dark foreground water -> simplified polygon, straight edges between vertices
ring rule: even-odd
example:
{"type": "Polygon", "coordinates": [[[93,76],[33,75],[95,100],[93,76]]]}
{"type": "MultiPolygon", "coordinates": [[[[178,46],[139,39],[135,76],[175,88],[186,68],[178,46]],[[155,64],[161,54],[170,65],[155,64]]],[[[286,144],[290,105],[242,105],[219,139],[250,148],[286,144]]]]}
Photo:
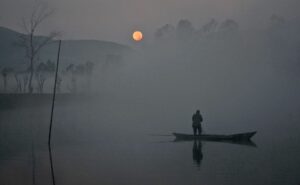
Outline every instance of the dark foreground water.
{"type": "MultiPolygon", "coordinates": [[[[182,132],[191,132],[190,125],[190,110],[185,111],[184,106],[175,109],[167,109],[163,106],[157,106],[149,102],[144,104],[134,103],[120,103],[110,104],[101,100],[92,103],[58,104],[55,112],[52,153],[53,157],[54,176],[57,185],[110,185],[114,184],[121,185],[170,185],[243,185],[300,185],[300,141],[298,120],[294,118],[287,122],[280,120],[271,124],[273,120],[271,116],[253,118],[248,121],[246,117],[239,125],[237,119],[234,123],[226,122],[217,125],[217,119],[209,118],[209,114],[205,115],[207,121],[203,123],[206,132],[217,133],[239,132],[257,130],[257,134],[253,139],[257,147],[214,142],[174,142],[173,136],[154,136],[150,134],[169,134],[173,131],[182,132]],[[169,114],[170,110],[175,112],[169,114]],[[257,120],[261,120],[258,125],[257,120]]],[[[49,105],[37,105],[33,109],[27,106],[19,107],[13,107],[1,110],[0,185],[52,184],[49,156],[47,145],[47,132],[49,120],[49,105]]]]}

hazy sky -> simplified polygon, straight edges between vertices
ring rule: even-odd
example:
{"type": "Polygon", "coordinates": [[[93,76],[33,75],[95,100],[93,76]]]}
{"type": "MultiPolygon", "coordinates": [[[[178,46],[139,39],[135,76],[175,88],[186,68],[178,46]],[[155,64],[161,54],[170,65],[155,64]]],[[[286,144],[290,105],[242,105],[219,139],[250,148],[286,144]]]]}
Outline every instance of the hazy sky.
{"type": "MultiPolygon", "coordinates": [[[[175,24],[181,19],[189,19],[194,25],[197,28],[210,19],[215,18],[218,20],[223,20],[227,18],[232,18],[240,22],[242,28],[246,29],[250,27],[262,26],[267,22],[269,17],[274,13],[281,15],[289,19],[298,19],[300,16],[299,10],[300,6],[300,0],[47,0],[46,3],[55,10],[55,14],[43,25],[42,33],[52,30],[57,30],[62,32],[64,38],[81,39],[98,39],[115,41],[125,43],[129,42],[131,32],[135,29],[139,29],[145,32],[146,38],[152,37],[154,30],[167,23],[175,24]]],[[[32,6],[36,0],[0,0],[0,26],[6,26],[20,31],[20,19],[30,13],[32,6]]]]}

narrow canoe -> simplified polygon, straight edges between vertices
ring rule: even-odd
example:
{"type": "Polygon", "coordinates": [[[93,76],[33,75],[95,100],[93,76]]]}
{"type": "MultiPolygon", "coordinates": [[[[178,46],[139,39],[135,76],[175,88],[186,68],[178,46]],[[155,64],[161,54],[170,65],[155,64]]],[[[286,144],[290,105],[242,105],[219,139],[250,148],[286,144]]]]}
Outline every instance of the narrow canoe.
{"type": "Polygon", "coordinates": [[[253,137],[256,133],[256,131],[252,132],[242,133],[237,134],[225,135],[209,135],[211,134],[196,135],[196,136],[192,134],[174,133],[173,134],[176,138],[176,140],[196,140],[213,141],[230,141],[234,142],[245,141],[250,141],[251,137],[253,137]]]}

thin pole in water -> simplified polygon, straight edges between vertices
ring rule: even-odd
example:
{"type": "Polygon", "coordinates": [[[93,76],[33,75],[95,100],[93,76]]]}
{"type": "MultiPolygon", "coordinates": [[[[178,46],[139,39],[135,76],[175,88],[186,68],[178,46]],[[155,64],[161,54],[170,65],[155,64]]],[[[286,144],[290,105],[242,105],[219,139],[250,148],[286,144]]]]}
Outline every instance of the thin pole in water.
{"type": "Polygon", "coordinates": [[[51,111],[50,124],[49,128],[48,143],[49,155],[50,161],[51,173],[52,181],[53,185],[57,184],[55,182],[54,170],[52,158],[51,142],[52,126],[53,119],[54,105],[56,93],[56,88],[58,72],[59,63],[60,53],[61,44],[61,40],[59,40],[59,44],[58,51],[56,67],[55,77],[54,84],[53,94],[52,105],[51,111]]]}
{"type": "Polygon", "coordinates": [[[54,110],[54,106],[56,94],[56,88],[57,80],[58,72],[59,64],[60,52],[61,44],[61,40],[59,40],[59,45],[57,58],[56,69],[55,75],[54,86],[53,91],[52,106],[51,111],[50,124],[49,128],[48,143],[49,147],[51,145],[51,141],[52,129],[53,116],[54,110]]]}

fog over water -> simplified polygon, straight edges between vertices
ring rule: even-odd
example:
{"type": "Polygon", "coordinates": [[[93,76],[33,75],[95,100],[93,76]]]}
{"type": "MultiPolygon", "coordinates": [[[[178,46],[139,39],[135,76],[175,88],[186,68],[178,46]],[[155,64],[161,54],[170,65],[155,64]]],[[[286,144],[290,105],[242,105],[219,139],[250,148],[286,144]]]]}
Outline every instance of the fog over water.
{"type": "MultiPolygon", "coordinates": [[[[300,142],[300,113],[300,74],[300,24],[296,21],[298,13],[294,10],[299,1],[259,1],[245,2],[231,1],[223,4],[219,1],[175,1],[151,2],[130,0],[119,2],[89,1],[85,3],[65,0],[48,2],[59,7],[55,16],[51,18],[54,27],[63,28],[62,23],[66,23],[64,38],[96,38],[130,44],[130,48],[120,55],[115,53],[110,61],[104,56],[96,62],[91,76],[77,75],[76,91],[69,90],[73,76],[62,75],[63,81],[55,103],[52,140],[53,162],[56,184],[72,185],[87,184],[132,184],[161,185],[170,184],[179,185],[183,184],[234,185],[299,184],[300,142]],[[202,125],[204,134],[227,134],[257,131],[250,146],[217,142],[194,141],[174,142],[173,132],[192,133],[192,115],[199,108],[204,119],[202,125]],[[134,26],[145,28],[146,38],[140,42],[129,41],[121,34],[130,33],[134,26]],[[70,33],[75,23],[66,21],[79,7],[87,11],[87,17],[76,15],[80,29],[70,33]],[[249,11],[254,9],[259,12],[252,18],[239,18],[240,13],[234,13],[237,7],[244,9],[244,16],[255,13],[249,11]],[[102,4],[110,8],[102,12],[93,6],[102,4]],[[99,24],[86,22],[91,17],[99,17],[99,24]],[[198,13],[204,16],[197,22],[197,12],[193,9],[196,5],[200,7],[198,13]],[[118,16],[133,17],[133,21],[123,22],[118,16]],[[167,16],[161,13],[163,8],[174,13],[167,16]],[[266,20],[262,26],[254,21],[260,19],[266,20]],[[133,6],[127,7],[128,4],[145,7],[140,9],[133,6]],[[101,31],[90,31],[100,27],[105,26],[101,31]],[[71,10],[70,15],[64,15],[66,9],[71,10]],[[117,13],[111,17],[103,15],[111,15],[108,11],[117,13]],[[153,14],[149,11],[146,7],[153,7],[153,14]],[[217,19],[210,19],[213,12],[217,19]],[[132,9],[138,9],[136,17],[132,9]],[[145,13],[145,17],[139,18],[141,13],[145,13]],[[281,7],[285,3],[291,5],[281,7]],[[161,16],[161,20],[154,21],[161,16]],[[211,9],[205,7],[216,7],[211,9]]],[[[45,85],[45,94],[0,94],[0,184],[10,185],[23,184],[52,184],[48,149],[47,144],[52,95],[53,77],[49,77],[45,85]]],[[[60,74],[70,64],[70,46],[63,39],[61,51],[60,74]]],[[[1,18],[0,24],[10,26],[15,18],[1,18]]],[[[5,7],[14,7],[12,2],[4,1],[5,7]]],[[[6,10],[2,15],[9,15],[6,10]]],[[[48,30],[47,25],[43,29],[48,30]]]]}

